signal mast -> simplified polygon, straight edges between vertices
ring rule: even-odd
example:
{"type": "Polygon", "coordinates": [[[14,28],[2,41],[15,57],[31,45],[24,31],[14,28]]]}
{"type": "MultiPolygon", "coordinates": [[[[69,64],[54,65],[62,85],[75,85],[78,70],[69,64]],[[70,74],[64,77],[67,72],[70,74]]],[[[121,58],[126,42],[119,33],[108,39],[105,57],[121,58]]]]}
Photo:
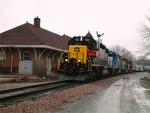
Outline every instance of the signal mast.
{"type": "Polygon", "coordinates": [[[99,35],[97,30],[96,32],[98,39],[97,47],[99,51],[100,47],[100,44],[102,41],[103,40],[99,38],[104,35],[104,33],[100,34],[99,35]]]}

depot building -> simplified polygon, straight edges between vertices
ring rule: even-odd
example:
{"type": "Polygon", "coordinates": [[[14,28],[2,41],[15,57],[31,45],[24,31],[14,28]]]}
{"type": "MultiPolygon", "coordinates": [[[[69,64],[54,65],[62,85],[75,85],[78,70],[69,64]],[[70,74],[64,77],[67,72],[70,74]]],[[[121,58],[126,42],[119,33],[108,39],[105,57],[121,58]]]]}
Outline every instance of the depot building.
{"type": "Polygon", "coordinates": [[[26,74],[31,74],[29,75],[36,74],[50,74],[52,70],[57,70],[57,69],[60,64],[62,58],[67,51],[68,49],[68,41],[72,38],[66,35],[62,35],[62,36],[42,28],[41,27],[40,23],[41,19],[37,17],[35,18],[34,19],[34,24],[31,24],[27,22],[26,23],[16,27],[4,32],[0,33],[0,73],[5,73],[26,74]]]}

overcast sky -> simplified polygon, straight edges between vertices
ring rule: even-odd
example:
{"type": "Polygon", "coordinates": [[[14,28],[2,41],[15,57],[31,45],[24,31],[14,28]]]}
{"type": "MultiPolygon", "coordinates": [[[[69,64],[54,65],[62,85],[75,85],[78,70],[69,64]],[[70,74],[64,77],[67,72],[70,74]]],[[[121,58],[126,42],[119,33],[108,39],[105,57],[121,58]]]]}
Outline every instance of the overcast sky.
{"type": "Polygon", "coordinates": [[[41,27],[48,30],[56,33],[60,35],[66,34],[72,37],[74,36],[85,35],[89,30],[96,39],[96,30],[100,33],[106,33],[101,37],[104,44],[108,47],[115,45],[120,45],[126,48],[134,53],[139,50],[138,43],[141,39],[141,38],[137,32],[138,27],[140,26],[140,22],[145,20],[146,15],[150,14],[150,0],[0,0],[0,33],[1,33],[25,23],[28,21],[29,23],[33,24],[34,17],[38,16],[41,20],[41,27]]]}

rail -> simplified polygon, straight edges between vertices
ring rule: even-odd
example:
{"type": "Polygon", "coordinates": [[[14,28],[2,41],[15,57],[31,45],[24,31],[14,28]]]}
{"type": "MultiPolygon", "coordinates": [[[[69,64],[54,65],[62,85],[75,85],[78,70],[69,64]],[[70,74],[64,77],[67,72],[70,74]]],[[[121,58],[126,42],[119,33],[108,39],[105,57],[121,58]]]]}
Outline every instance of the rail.
{"type": "Polygon", "coordinates": [[[56,89],[65,87],[73,85],[75,85],[74,83],[76,82],[72,82],[67,80],[68,81],[64,80],[66,81],[61,81],[57,82],[49,83],[40,84],[36,85],[23,87],[11,89],[5,90],[1,90],[0,93],[0,106],[4,106],[8,104],[6,103],[11,103],[11,100],[13,104],[14,99],[16,103],[17,100],[15,99],[18,99],[20,101],[19,97],[20,98],[28,97],[32,95],[32,96],[36,94],[41,93],[48,91],[56,90],[56,89]]]}

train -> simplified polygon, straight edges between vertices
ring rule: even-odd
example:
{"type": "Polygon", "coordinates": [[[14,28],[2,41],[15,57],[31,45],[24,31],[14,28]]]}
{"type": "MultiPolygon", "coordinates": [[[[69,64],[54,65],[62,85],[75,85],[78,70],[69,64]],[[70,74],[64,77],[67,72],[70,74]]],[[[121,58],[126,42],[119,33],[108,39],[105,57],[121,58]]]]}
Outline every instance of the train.
{"type": "Polygon", "coordinates": [[[126,58],[121,56],[115,52],[114,51],[110,51],[100,40],[96,41],[93,37],[94,36],[76,36],[72,38],[71,38],[68,43],[68,52],[65,56],[62,63],[60,64],[59,71],[63,72],[66,78],[76,80],[84,80],[102,77],[103,76],[113,76],[122,73],[128,73],[133,72],[137,70],[137,64],[130,60],[126,58]]]}

